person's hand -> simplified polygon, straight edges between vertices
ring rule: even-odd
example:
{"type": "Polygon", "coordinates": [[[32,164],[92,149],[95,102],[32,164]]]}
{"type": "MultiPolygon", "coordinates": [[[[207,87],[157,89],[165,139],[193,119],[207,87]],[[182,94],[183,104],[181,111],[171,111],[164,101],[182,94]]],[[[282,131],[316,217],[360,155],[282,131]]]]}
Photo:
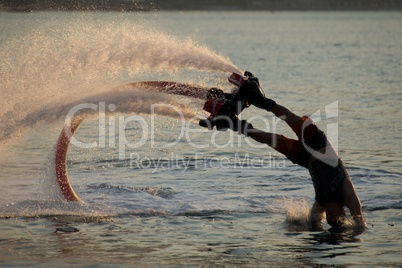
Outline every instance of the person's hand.
{"type": "Polygon", "coordinates": [[[360,232],[364,232],[367,226],[365,221],[363,217],[360,215],[356,216],[353,217],[354,223],[354,229],[360,232]]]}

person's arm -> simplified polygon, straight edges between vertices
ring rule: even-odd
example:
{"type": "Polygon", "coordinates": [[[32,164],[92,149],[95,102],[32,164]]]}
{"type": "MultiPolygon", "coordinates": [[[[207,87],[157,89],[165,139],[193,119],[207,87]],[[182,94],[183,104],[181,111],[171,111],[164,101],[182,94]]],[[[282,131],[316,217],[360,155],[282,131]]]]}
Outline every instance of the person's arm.
{"type": "Polygon", "coordinates": [[[323,230],[323,226],[322,221],[324,218],[324,214],[325,210],[318,202],[314,202],[310,212],[310,221],[311,229],[314,231],[318,231],[323,230]]]}
{"type": "Polygon", "coordinates": [[[345,200],[345,204],[349,209],[352,217],[355,223],[356,227],[363,228],[363,230],[366,226],[366,223],[362,215],[362,209],[360,201],[357,195],[354,187],[353,184],[349,178],[348,178],[344,180],[343,192],[345,200]]]}

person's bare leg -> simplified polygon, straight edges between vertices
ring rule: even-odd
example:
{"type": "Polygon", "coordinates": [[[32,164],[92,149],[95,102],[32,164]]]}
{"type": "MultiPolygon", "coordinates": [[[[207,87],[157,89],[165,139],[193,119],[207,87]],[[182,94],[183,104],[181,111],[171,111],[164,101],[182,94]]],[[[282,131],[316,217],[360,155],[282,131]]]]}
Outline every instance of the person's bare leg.
{"type": "MultiPolygon", "coordinates": [[[[247,131],[246,135],[252,138],[258,142],[266,144],[270,146],[271,147],[276,148],[277,144],[279,143],[281,139],[281,135],[276,134],[262,131],[263,130],[255,129],[248,129],[245,131],[247,131]]],[[[283,120],[291,127],[293,125],[297,122],[301,121],[301,117],[298,116],[285,107],[278,104],[277,104],[272,108],[271,112],[275,114],[274,115],[283,120]]]]}
{"type": "Polygon", "coordinates": [[[285,107],[278,104],[276,104],[272,109],[272,114],[273,112],[275,116],[283,120],[290,126],[291,126],[302,119],[302,118],[295,114],[285,107]]]}
{"type": "Polygon", "coordinates": [[[247,136],[250,137],[256,141],[260,143],[266,144],[271,147],[274,148],[275,148],[281,139],[281,135],[276,134],[267,132],[257,129],[254,128],[252,129],[247,130],[247,136]]]}

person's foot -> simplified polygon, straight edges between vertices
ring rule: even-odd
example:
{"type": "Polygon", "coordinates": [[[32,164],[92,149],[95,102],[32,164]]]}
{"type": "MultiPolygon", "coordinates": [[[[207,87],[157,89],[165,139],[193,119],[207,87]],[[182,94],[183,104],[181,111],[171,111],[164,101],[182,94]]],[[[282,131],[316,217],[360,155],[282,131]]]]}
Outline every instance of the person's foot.
{"type": "Polygon", "coordinates": [[[259,85],[258,79],[253,77],[249,77],[243,84],[239,89],[239,91],[237,95],[238,98],[243,100],[250,104],[255,104],[255,102],[259,100],[257,99],[262,99],[266,97],[264,93],[261,89],[259,85]]]}
{"type": "Polygon", "coordinates": [[[225,131],[229,129],[244,134],[246,133],[248,129],[252,129],[253,128],[252,124],[249,123],[245,120],[239,120],[237,116],[234,114],[232,114],[228,116],[224,115],[220,115],[215,117],[211,119],[203,119],[199,121],[199,125],[203,127],[207,127],[211,131],[215,126],[218,131],[225,131]]]}
{"type": "Polygon", "coordinates": [[[258,78],[253,76],[252,72],[246,71],[244,74],[247,78],[243,84],[240,88],[238,93],[237,98],[246,102],[250,105],[252,104],[257,107],[269,111],[276,105],[275,101],[266,97],[260,86],[258,78]]]}

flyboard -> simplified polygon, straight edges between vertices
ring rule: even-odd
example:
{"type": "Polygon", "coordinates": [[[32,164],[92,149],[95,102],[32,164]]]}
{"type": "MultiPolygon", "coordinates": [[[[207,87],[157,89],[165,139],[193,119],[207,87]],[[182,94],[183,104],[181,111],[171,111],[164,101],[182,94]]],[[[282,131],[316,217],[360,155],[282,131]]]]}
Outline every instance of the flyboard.
{"type": "MultiPolygon", "coordinates": [[[[195,85],[186,84],[167,81],[149,81],[129,83],[127,85],[131,87],[149,89],[168,94],[178,95],[201,99],[206,99],[203,109],[211,114],[207,119],[203,119],[199,121],[199,125],[211,129],[215,126],[218,131],[227,130],[227,128],[220,126],[218,119],[224,116],[228,116],[232,114],[239,115],[242,110],[250,105],[245,97],[247,89],[251,84],[259,86],[258,79],[254,77],[250,72],[245,72],[244,76],[235,72],[227,79],[237,87],[230,93],[225,93],[221,90],[216,88],[209,89],[195,85]]],[[[75,192],[68,177],[68,173],[66,161],[69,144],[72,137],[80,125],[86,118],[82,116],[77,116],[66,121],[57,141],[54,156],[54,172],[59,188],[64,199],[69,202],[82,202],[75,192]]]]}

